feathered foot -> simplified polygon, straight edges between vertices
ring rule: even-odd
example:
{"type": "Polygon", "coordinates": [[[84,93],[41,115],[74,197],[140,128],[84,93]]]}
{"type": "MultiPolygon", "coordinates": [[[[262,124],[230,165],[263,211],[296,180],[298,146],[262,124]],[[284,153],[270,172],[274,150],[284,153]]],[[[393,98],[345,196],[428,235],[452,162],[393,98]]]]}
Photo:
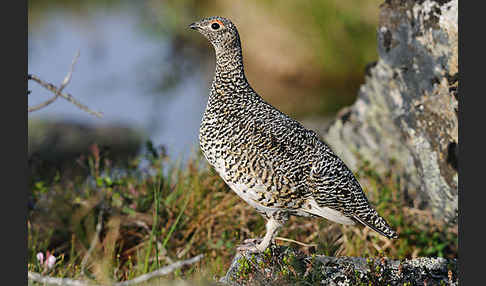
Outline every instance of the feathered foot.
{"type": "Polygon", "coordinates": [[[272,243],[276,235],[279,228],[282,224],[272,218],[267,221],[266,228],[266,233],[263,239],[256,238],[250,239],[245,239],[243,244],[242,244],[237,247],[237,251],[240,252],[259,253],[264,252],[268,246],[272,243]]]}

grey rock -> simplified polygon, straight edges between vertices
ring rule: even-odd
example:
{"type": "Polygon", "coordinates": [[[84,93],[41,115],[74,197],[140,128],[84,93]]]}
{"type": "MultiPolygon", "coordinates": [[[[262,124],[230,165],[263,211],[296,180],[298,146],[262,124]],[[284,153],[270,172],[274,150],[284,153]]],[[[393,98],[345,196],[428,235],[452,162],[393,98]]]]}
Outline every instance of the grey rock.
{"type": "Polygon", "coordinates": [[[368,161],[379,171],[387,171],[392,163],[402,179],[403,191],[423,208],[430,209],[437,218],[453,224],[457,224],[458,192],[458,83],[458,31],[457,26],[458,0],[440,1],[387,0],[382,4],[378,32],[378,44],[379,60],[369,68],[365,83],[360,89],[356,102],[350,107],[342,110],[331,126],[324,131],[323,138],[353,171],[357,171],[363,159],[368,161]]]}
{"type": "Polygon", "coordinates": [[[268,254],[256,254],[240,253],[235,256],[225,276],[219,282],[228,285],[339,285],[458,285],[457,259],[419,257],[414,259],[396,260],[385,258],[369,259],[357,257],[330,257],[321,255],[307,256],[293,249],[285,247],[278,247],[273,245],[268,254]]]}

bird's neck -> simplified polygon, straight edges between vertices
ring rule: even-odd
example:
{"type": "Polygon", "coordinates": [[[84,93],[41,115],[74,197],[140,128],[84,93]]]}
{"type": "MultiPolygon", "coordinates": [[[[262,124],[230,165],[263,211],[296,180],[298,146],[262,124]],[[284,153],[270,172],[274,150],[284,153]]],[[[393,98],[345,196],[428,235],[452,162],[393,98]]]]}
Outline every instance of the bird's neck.
{"type": "Polygon", "coordinates": [[[215,47],[216,55],[216,63],[215,74],[209,96],[208,104],[206,110],[217,110],[219,111],[226,110],[225,113],[230,114],[230,109],[234,108],[238,109],[241,108],[241,103],[249,100],[254,97],[258,97],[251,87],[246,78],[244,70],[242,52],[241,46],[238,37],[236,40],[222,48],[215,47]]]}
{"type": "Polygon", "coordinates": [[[233,41],[226,46],[222,48],[216,48],[216,62],[215,75],[213,83],[213,87],[223,86],[227,88],[231,86],[237,86],[240,88],[246,87],[248,84],[244,71],[242,51],[238,38],[233,41]]]}
{"type": "Polygon", "coordinates": [[[231,107],[229,106],[236,106],[234,103],[243,99],[248,96],[248,95],[252,90],[246,78],[244,71],[241,47],[231,47],[220,51],[216,50],[216,64],[215,73],[209,97],[209,106],[214,107],[219,110],[221,106],[231,107]]]}
{"type": "Polygon", "coordinates": [[[233,72],[240,72],[244,74],[244,70],[242,52],[241,47],[237,46],[230,46],[223,49],[216,49],[216,74],[220,73],[233,72]]]}

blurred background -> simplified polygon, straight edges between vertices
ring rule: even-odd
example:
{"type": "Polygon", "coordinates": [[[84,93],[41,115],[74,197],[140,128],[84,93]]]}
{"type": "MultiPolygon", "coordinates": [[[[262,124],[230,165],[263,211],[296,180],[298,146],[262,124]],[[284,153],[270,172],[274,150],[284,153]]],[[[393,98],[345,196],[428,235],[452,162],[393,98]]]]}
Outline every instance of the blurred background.
{"type": "MultiPolygon", "coordinates": [[[[29,156],[54,160],[70,159],[93,142],[112,146],[112,152],[130,156],[138,151],[146,140],[151,140],[155,146],[163,145],[171,158],[184,160],[198,148],[198,130],[214,71],[214,50],[203,37],[187,28],[188,24],[207,16],[219,15],[230,18],[239,28],[248,80],[259,94],[276,107],[301,121],[320,123],[328,121],[341,107],[352,104],[364,79],[365,66],[377,59],[376,40],[379,0],[343,1],[336,0],[320,1],[267,1],[179,0],[175,1],[145,0],[136,1],[90,0],[82,1],[47,0],[28,2],[28,72],[56,85],[60,84],[69,70],[76,51],[80,52],[71,81],[65,90],[93,110],[104,112],[104,117],[99,119],[80,110],[67,101],[60,99],[40,111],[29,113],[29,156]]],[[[53,95],[29,80],[29,107],[44,101],[53,95]]]]}

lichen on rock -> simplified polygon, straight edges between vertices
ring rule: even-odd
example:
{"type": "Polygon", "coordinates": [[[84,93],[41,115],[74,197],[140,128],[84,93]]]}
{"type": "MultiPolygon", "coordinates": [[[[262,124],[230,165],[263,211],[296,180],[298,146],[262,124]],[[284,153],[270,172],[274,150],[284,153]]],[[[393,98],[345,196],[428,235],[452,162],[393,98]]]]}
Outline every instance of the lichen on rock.
{"type": "Polygon", "coordinates": [[[458,1],[411,1],[387,0],[381,7],[378,41],[379,60],[370,68],[365,84],[361,86],[356,102],[350,107],[342,111],[322,136],[352,170],[356,171],[361,158],[368,161],[379,170],[383,171],[389,168],[391,160],[398,167],[404,180],[403,189],[411,197],[417,199],[422,207],[430,209],[436,217],[453,224],[457,223],[458,191],[458,175],[457,171],[458,159],[458,94],[457,11],[458,1]]]}
{"type": "Polygon", "coordinates": [[[266,253],[260,254],[239,253],[235,256],[227,273],[219,282],[232,286],[250,285],[373,285],[377,286],[382,285],[457,285],[457,259],[435,258],[422,257],[413,259],[395,260],[383,257],[373,259],[357,257],[332,257],[321,255],[308,256],[292,248],[272,245],[266,253]]]}

